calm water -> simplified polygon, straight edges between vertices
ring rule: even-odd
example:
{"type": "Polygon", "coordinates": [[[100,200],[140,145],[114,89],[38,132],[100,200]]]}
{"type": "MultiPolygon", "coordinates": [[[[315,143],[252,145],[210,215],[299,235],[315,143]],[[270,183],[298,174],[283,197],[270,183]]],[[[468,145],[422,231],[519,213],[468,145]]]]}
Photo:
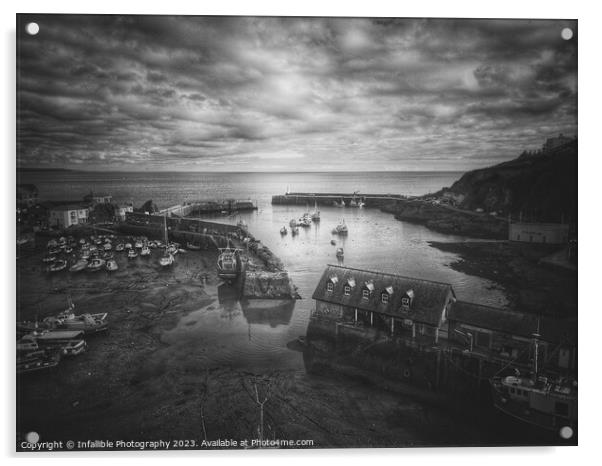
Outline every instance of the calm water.
{"type": "MultiPolygon", "coordinates": [[[[304,230],[296,237],[279,235],[280,228],[293,218],[298,219],[305,210],[302,206],[271,206],[271,195],[284,193],[288,186],[291,191],[332,192],[394,193],[417,195],[436,191],[459,178],[459,173],[257,173],[246,174],[151,173],[72,173],[50,174],[28,173],[19,181],[37,184],[42,199],[79,199],[91,189],[111,193],[117,202],[132,200],[136,206],[151,198],[162,208],[188,199],[227,198],[251,198],[258,202],[258,210],[233,217],[212,217],[216,222],[235,223],[241,218],[246,221],[251,232],[281,258],[304,299],[296,302],[293,309],[270,309],[271,303],[257,303],[254,309],[243,309],[241,304],[211,286],[206,290],[216,299],[211,305],[188,314],[175,328],[163,336],[170,346],[164,350],[164,357],[170,360],[192,357],[215,364],[224,364],[252,370],[275,368],[303,370],[301,353],[285,349],[288,342],[305,333],[313,304],[311,296],[326,264],[337,263],[336,248],[343,247],[345,252],[344,264],[351,267],[398,273],[403,275],[451,283],[459,299],[493,305],[502,305],[506,303],[503,293],[486,280],[459,273],[446,266],[458,256],[429,247],[428,241],[462,241],[467,238],[436,233],[422,226],[396,221],[392,215],[372,209],[321,207],[321,221],[304,230]],[[334,237],[330,231],[343,217],[350,231],[347,238],[334,237]],[[331,245],[331,239],[338,241],[336,246],[331,245]]],[[[186,267],[186,259],[179,257],[176,268],[186,267]]]]}

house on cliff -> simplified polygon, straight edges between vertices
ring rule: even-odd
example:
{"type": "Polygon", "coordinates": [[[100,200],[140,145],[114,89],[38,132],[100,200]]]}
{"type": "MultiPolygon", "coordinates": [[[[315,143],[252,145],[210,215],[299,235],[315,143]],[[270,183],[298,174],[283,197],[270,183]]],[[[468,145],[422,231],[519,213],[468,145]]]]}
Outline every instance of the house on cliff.
{"type": "Polygon", "coordinates": [[[447,335],[445,323],[449,309],[456,299],[454,291],[449,284],[379,272],[329,265],[324,272],[312,296],[316,305],[312,316],[338,322],[344,322],[358,326],[370,327],[388,332],[394,335],[416,338],[424,337],[436,343],[447,335]]]}
{"type": "Polygon", "coordinates": [[[541,243],[554,244],[567,244],[569,235],[569,225],[561,223],[547,223],[525,222],[514,222],[509,224],[509,240],[519,242],[541,243]]]}

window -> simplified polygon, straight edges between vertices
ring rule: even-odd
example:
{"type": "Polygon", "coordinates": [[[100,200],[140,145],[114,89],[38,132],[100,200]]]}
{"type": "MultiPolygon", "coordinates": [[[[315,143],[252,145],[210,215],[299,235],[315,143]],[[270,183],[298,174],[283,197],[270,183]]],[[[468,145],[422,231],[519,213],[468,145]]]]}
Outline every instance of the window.
{"type": "Polygon", "coordinates": [[[410,299],[407,297],[403,297],[401,301],[402,305],[402,309],[407,310],[409,310],[410,306],[410,299]]]}
{"type": "Polygon", "coordinates": [[[370,291],[368,289],[364,289],[363,291],[362,289],[362,298],[365,299],[369,299],[370,295],[370,291]]]}
{"type": "Polygon", "coordinates": [[[328,292],[332,292],[334,288],[334,286],[332,282],[329,282],[327,285],[327,290],[328,292]]]}
{"type": "Polygon", "coordinates": [[[383,304],[387,304],[389,300],[389,296],[387,292],[381,294],[381,301],[383,304]]]}
{"type": "Polygon", "coordinates": [[[347,284],[344,288],[344,294],[345,296],[349,296],[351,291],[351,287],[348,285],[347,284]]]}

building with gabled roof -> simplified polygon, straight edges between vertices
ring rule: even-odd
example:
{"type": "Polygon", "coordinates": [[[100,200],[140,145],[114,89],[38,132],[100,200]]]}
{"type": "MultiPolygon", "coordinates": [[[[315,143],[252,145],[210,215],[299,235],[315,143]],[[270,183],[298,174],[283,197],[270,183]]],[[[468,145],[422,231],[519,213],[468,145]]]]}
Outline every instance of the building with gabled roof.
{"type": "Polygon", "coordinates": [[[316,301],[314,316],[343,322],[363,323],[367,325],[386,328],[393,333],[406,332],[414,337],[418,334],[432,336],[438,341],[440,331],[445,330],[445,323],[450,306],[455,300],[455,294],[450,284],[386,273],[332,265],[328,265],[311,297],[316,301]]]}

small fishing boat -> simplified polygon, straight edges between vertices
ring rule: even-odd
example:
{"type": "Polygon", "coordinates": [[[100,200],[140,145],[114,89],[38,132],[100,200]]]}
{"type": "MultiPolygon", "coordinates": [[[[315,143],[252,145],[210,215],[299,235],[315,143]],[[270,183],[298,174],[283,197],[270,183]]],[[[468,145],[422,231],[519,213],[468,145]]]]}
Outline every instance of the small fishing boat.
{"type": "Polygon", "coordinates": [[[289,223],[289,226],[292,228],[296,227],[297,223],[295,219],[291,219],[289,223]]]}
{"type": "Polygon", "coordinates": [[[120,252],[124,251],[125,247],[123,243],[120,243],[116,245],[115,250],[119,252],[120,252]]]}
{"type": "Polygon", "coordinates": [[[95,258],[91,260],[87,266],[87,271],[91,272],[95,272],[101,270],[105,265],[105,260],[99,258],[95,258]]]}
{"type": "Polygon", "coordinates": [[[330,244],[334,246],[335,245],[337,244],[336,240],[332,239],[330,242],[330,244]]]}
{"type": "Polygon", "coordinates": [[[56,260],[56,256],[52,255],[47,255],[41,260],[45,263],[50,263],[55,261],[56,260]]]}
{"type": "Polygon", "coordinates": [[[129,249],[128,251],[127,258],[129,259],[133,259],[137,257],[138,255],[138,254],[135,249],[129,249]]]}
{"type": "Polygon", "coordinates": [[[103,249],[106,251],[110,251],[112,248],[112,246],[110,242],[103,244],[103,249]]]}
{"type": "Polygon", "coordinates": [[[106,261],[112,259],[113,259],[114,255],[113,252],[109,251],[106,252],[102,254],[102,259],[104,259],[106,261]]]}
{"type": "Polygon", "coordinates": [[[344,256],[344,251],[342,247],[338,247],[336,251],[336,256],[337,258],[342,259],[344,256]]]}
{"type": "Polygon", "coordinates": [[[297,224],[298,226],[305,227],[310,227],[311,225],[311,219],[308,213],[305,213],[302,218],[300,218],[297,224]]]}
{"type": "Polygon", "coordinates": [[[332,234],[345,235],[349,234],[348,233],[348,229],[345,223],[344,219],[342,219],[340,224],[339,224],[332,230],[332,234]]]}
{"type": "Polygon", "coordinates": [[[61,251],[62,250],[58,247],[54,248],[52,248],[48,250],[48,254],[51,255],[55,255],[60,253],[61,251]]]}
{"type": "Polygon", "coordinates": [[[280,230],[280,234],[282,235],[286,235],[288,232],[287,228],[285,227],[287,226],[283,226],[280,230]]]}
{"type": "Polygon", "coordinates": [[[69,272],[78,272],[82,271],[86,269],[88,265],[88,261],[84,259],[81,259],[76,262],[69,268],[69,272]]]}
{"type": "Polygon", "coordinates": [[[291,228],[291,232],[292,236],[295,236],[299,234],[299,229],[296,225],[294,228],[291,228]]]}
{"type": "Polygon", "coordinates": [[[24,354],[17,354],[17,361],[16,366],[17,374],[20,375],[36,371],[50,369],[55,367],[59,364],[61,355],[59,351],[50,351],[40,350],[38,351],[27,352],[24,354]]]}
{"type": "Polygon", "coordinates": [[[49,266],[48,269],[49,272],[57,272],[65,270],[67,268],[67,264],[66,260],[58,259],[49,266]]]}
{"type": "Polygon", "coordinates": [[[135,249],[142,249],[143,245],[142,241],[138,240],[136,241],[135,241],[134,245],[135,249]]]}
{"type": "MultiPolygon", "coordinates": [[[[101,332],[108,329],[108,324],[107,319],[108,313],[101,313],[93,314],[85,313],[80,315],[76,315],[72,312],[68,311],[64,311],[56,317],[44,319],[56,328],[72,332],[82,332],[86,334],[92,334],[101,332]]],[[[58,340],[61,336],[56,333],[49,333],[42,338],[58,340]]],[[[70,339],[77,339],[79,336],[71,336],[70,339]]],[[[51,332],[57,332],[56,329],[51,332]]]]}
{"type": "Polygon", "coordinates": [[[83,238],[82,237],[79,241],[80,246],[81,245],[85,245],[86,244],[86,240],[83,238]]]}
{"type": "Polygon", "coordinates": [[[187,243],[187,248],[190,250],[200,250],[201,248],[201,246],[190,242],[187,243]]]}
{"type": "Polygon", "coordinates": [[[52,248],[56,248],[58,246],[58,242],[54,239],[52,239],[48,241],[47,246],[48,249],[52,248]]]}
{"type": "Polygon", "coordinates": [[[341,198],[339,202],[335,201],[333,201],[333,205],[336,207],[345,207],[345,201],[341,198]]]}
{"type": "Polygon", "coordinates": [[[144,257],[150,256],[151,252],[150,247],[149,249],[148,245],[144,245],[141,250],[140,253],[141,256],[144,257]]]}
{"type": "Polygon", "coordinates": [[[110,272],[118,270],[118,266],[117,262],[113,259],[109,259],[105,264],[106,270],[110,272]]]}
{"type": "Polygon", "coordinates": [[[126,243],[124,247],[126,248],[124,249],[132,249],[132,244],[128,242],[129,243],[126,243]]]}
{"type": "Polygon", "coordinates": [[[89,250],[85,249],[83,249],[80,255],[81,259],[86,261],[90,258],[90,254],[89,250]]]}
{"type": "Polygon", "coordinates": [[[157,247],[157,242],[155,241],[150,241],[148,244],[148,246],[152,249],[158,248],[157,247]]]}

